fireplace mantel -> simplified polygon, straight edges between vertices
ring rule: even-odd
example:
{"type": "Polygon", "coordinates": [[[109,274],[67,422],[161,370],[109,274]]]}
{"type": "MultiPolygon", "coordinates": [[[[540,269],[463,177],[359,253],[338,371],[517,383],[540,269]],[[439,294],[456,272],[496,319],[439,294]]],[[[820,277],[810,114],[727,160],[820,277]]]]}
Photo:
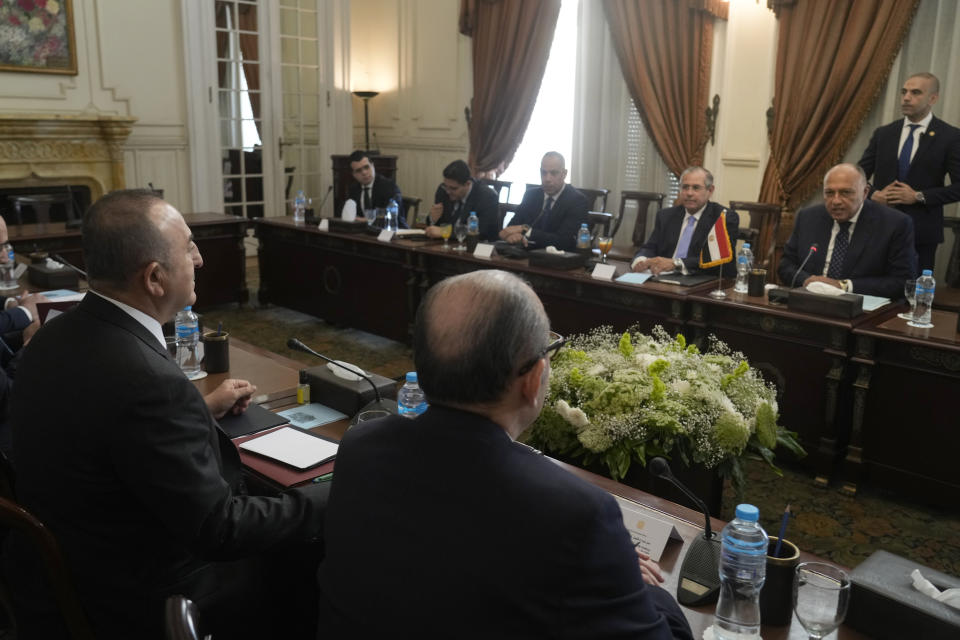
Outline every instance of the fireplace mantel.
{"type": "Polygon", "coordinates": [[[113,115],[4,114],[0,113],[0,186],[31,186],[84,185],[90,188],[93,202],[108,191],[125,187],[123,146],[137,118],[113,115]]]}

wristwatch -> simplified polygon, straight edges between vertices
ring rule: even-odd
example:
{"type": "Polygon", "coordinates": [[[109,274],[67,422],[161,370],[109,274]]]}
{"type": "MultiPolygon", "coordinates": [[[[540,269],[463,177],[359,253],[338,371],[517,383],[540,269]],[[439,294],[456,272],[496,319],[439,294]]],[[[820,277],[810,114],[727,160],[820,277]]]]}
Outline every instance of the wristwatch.
{"type": "Polygon", "coordinates": [[[922,203],[920,204],[925,204],[925,197],[923,192],[921,191],[917,191],[916,190],[915,195],[917,202],[922,203]]]}
{"type": "Polygon", "coordinates": [[[682,260],[678,258],[674,258],[673,261],[675,271],[682,272],[683,270],[683,264],[682,260]]]}

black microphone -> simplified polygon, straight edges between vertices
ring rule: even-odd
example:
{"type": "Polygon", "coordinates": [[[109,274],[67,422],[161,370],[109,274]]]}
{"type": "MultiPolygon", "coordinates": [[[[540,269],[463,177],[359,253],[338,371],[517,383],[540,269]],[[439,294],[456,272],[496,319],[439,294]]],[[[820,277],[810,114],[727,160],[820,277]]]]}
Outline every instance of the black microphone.
{"type": "Polygon", "coordinates": [[[811,257],[818,251],[819,247],[817,243],[813,243],[810,247],[807,255],[802,262],[794,274],[790,285],[790,289],[794,288],[797,277],[811,257]]]}
{"type": "Polygon", "coordinates": [[[87,279],[87,273],[79,268],[72,264],[57,253],[53,253],[48,256],[56,262],[65,266],[69,268],[81,276],[82,278],[87,279]]]}
{"type": "Polygon", "coordinates": [[[648,463],[648,470],[653,476],[662,478],[676,487],[695,503],[705,516],[704,535],[691,540],[679,573],[677,598],[680,603],[687,606],[697,606],[715,603],[718,599],[720,586],[719,573],[720,551],[720,538],[711,530],[710,515],[704,502],[674,477],[666,460],[661,457],[655,457],[648,463]]]}
{"type": "Polygon", "coordinates": [[[322,211],[322,209],[329,196],[333,189],[333,185],[330,185],[325,195],[317,207],[318,212],[322,211]]]}

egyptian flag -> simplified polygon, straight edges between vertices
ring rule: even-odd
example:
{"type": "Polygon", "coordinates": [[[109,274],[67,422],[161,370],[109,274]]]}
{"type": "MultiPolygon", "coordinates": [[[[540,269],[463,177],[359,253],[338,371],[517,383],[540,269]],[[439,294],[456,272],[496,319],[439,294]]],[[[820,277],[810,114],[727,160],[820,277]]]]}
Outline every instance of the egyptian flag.
{"type": "Polygon", "coordinates": [[[725,208],[721,213],[712,229],[710,231],[705,245],[700,254],[700,268],[707,268],[717,266],[729,262],[733,259],[733,251],[725,222],[725,208]]]}

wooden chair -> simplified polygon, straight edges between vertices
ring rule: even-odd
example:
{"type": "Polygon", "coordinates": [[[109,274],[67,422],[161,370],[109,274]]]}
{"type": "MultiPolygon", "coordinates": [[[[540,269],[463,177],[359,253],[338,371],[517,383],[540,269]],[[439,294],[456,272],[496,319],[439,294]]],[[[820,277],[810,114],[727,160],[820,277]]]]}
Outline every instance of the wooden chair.
{"type": "Polygon", "coordinates": [[[172,595],[167,598],[165,605],[165,640],[209,640],[211,635],[201,635],[197,607],[191,600],[181,595],[172,595]]]}
{"type": "Polygon", "coordinates": [[[410,228],[413,228],[417,218],[420,204],[422,200],[421,198],[416,198],[404,196],[402,198],[403,203],[404,215],[410,228]],[[413,215],[411,216],[411,210],[413,215]]]}
{"type": "Polygon", "coordinates": [[[51,593],[62,615],[67,629],[74,640],[93,640],[94,636],[73,584],[56,540],[48,528],[35,517],[22,507],[10,500],[0,497],[0,527],[18,532],[31,543],[40,558],[51,589],[51,593]]]}
{"type": "Polygon", "coordinates": [[[596,210],[600,212],[607,212],[607,201],[609,190],[607,189],[593,189],[579,188],[578,191],[587,199],[590,210],[596,210]],[[602,199],[601,206],[597,209],[596,207],[598,199],[602,199]]]}
{"type": "Polygon", "coordinates": [[[646,238],[646,221],[650,203],[656,203],[657,210],[661,209],[665,195],[661,193],[627,190],[622,190],[619,211],[611,234],[615,237],[624,220],[626,204],[630,201],[636,202],[637,208],[631,239],[632,251],[628,254],[622,250],[614,249],[610,252],[609,256],[615,259],[626,260],[631,260],[639,247],[643,244],[646,238]]]}
{"type": "Polygon", "coordinates": [[[497,194],[499,202],[508,202],[512,185],[512,181],[503,181],[485,178],[480,180],[481,183],[493,189],[497,194]],[[506,197],[504,197],[504,190],[506,190],[506,197]]]}
{"type": "Polygon", "coordinates": [[[603,230],[602,236],[610,236],[610,228],[612,223],[613,215],[607,212],[588,211],[588,223],[591,230],[591,234],[595,239],[599,234],[601,226],[603,230]]]}
{"type": "MultiPolygon", "coordinates": [[[[755,266],[766,269],[770,272],[776,265],[774,259],[776,240],[778,234],[782,212],[781,206],[776,204],[736,201],[730,201],[730,209],[739,213],[748,212],[750,217],[749,225],[745,226],[742,217],[740,223],[739,238],[751,243],[755,266]]],[[[768,273],[768,279],[772,276],[768,273]]]]}

